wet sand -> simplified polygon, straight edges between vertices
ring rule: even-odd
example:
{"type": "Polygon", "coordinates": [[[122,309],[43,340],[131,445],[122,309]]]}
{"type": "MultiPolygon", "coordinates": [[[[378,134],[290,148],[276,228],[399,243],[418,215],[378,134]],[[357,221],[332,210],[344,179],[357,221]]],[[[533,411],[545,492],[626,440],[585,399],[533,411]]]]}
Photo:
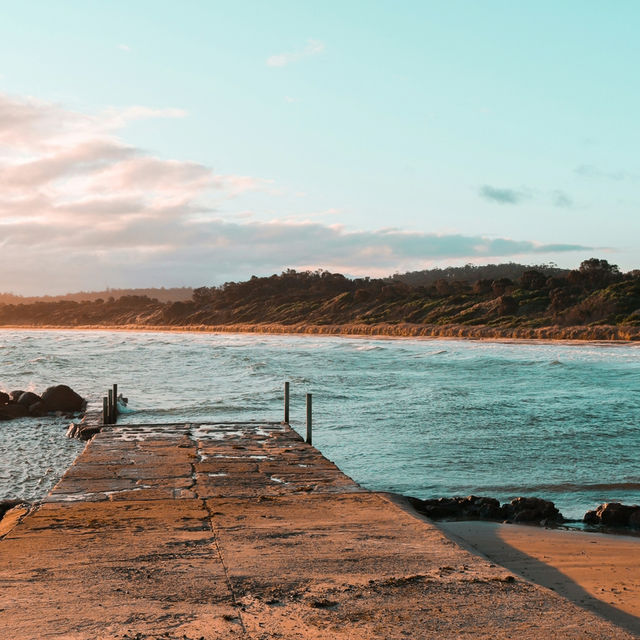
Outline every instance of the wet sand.
{"type": "Polygon", "coordinates": [[[556,592],[588,611],[596,613],[640,637],[640,538],[630,536],[547,529],[522,525],[512,525],[489,522],[446,522],[437,525],[451,539],[526,579],[556,592]]]}

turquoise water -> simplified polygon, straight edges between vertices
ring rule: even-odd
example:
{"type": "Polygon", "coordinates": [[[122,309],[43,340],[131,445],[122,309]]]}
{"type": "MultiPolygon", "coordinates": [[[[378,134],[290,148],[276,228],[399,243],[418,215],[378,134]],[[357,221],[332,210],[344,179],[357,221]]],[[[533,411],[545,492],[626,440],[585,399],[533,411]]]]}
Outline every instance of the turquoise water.
{"type": "MultiPolygon", "coordinates": [[[[640,502],[640,346],[498,343],[455,340],[400,340],[333,337],[5,330],[0,332],[0,388],[41,390],[53,383],[67,383],[84,395],[98,397],[115,381],[135,412],[122,420],[132,422],[282,419],[282,382],[291,381],[291,424],[300,431],[304,429],[304,395],[314,393],[314,445],[360,483],[370,489],[394,491],[423,498],[474,493],[507,500],[520,495],[537,495],[554,501],[566,517],[579,517],[602,501],[640,502]]],[[[0,423],[0,497],[40,498],[71,462],[83,445],[63,437],[67,422],[45,420],[0,423]]]]}

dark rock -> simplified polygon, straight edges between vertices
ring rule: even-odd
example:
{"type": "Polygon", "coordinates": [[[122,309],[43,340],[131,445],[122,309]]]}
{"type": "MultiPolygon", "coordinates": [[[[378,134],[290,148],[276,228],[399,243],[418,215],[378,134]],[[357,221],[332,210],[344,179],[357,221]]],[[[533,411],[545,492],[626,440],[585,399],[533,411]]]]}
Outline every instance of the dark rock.
{"type": "Polygon", "coordinates": [[[496,499],[488,497],[470,496],[466,497],[458,497],[423,500],[415,498],[408,498],[416,510],[432,519],[459,519],[463,518],[476,519],[498,519],[501,513],[500,504],[496,499]]]}
{"type": "Polygon", "coordinates": [[[543,520],[552,521],[562,521],[563,517],[552,502],[536,497],[520,497],[512,500],[511,503],[503,505],[501,511],[504,518],[517,522],[539,522],[543,520]]]}
{"type": "Polygon", "coordinates": [[[600,524],[609,526],[620,527],[628,526],[630,517],[634,512],[640,509],[640,507],[636,506],[625,505],[614,502],[601,504],[596,510],[596,515],[600,524]]]}
{"type": "Polygon", "coordinates": [[[637,507],[634,512],[630,514],[628,524],[629,527],[636,528],[640,528],[640,507],[637,507]]]}
{"type": "Polygon", "coordinates": [[[18,399],[24,392],[25,394],[24,390],[14,390],[9,393],[9,395],[11,399],[11,401],[16,402],[17,402],[18,399]]]}
{"type": "Polygon", "coordinates": [[[10,396],[4,392],[0,391],[0,405],[5,405],[9,403],[10,401],[10,396]]]}
{"type": "Polygon", "coordinates": [[[589,524],[599,524],[600,520],[595,510],[590,510],[592,511],[589,511],[584,515],[583,522],[589,524]]]}
{"type": "Polygon", "coordinates": [[[65,385],[58,385],[47,388],[42,395],[42,401],[45,405],[48,411],[60,411],[64,412],[69,411],[73,412],[81,410],[83,405],[83,398],[69,387],[65,385]]]}
{"type": "Polygon", "coordinates": [[[38,400],[38,401],[29,406],[28,409],[29,414],[34,417],[44,417],[47,413],[47,408],[42,401],[38,400]]]}
{"type": "Polygon", "coordinates": [[[26,417],[28,414],[28,408],[23,405],[19,404],[8,404],[6,405],[0,406],[0,421],[5,420],[9,420],[17,418],[26,417]]]}
{"type": "Polygon", "coordinates": [[[18,398],[16,402],[19,404],[24,406],[28,408],[32,405],[36,403],[41,401],[41,399],[37,394],[30,392],[23,392],[18,398]]]}

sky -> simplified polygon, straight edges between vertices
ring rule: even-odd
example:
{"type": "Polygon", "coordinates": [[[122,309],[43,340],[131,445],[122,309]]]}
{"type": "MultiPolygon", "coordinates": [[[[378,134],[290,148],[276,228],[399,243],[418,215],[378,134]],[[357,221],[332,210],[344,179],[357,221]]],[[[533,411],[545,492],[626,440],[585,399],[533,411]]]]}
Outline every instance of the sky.
{"type": "Polygon", "coordinates": [[[451,0],[433,1],[239,1],[0,0],[0,291],[31,295],[127,287],[211,285],[294,269],[326,269],[354,276],[377,276],[426,268],[511,261],[573,268],[589,257],[605,258],[625,271],[640,267],[640,126],[640,84],[636,81],[640,60],[640,2],[451,0]]]}

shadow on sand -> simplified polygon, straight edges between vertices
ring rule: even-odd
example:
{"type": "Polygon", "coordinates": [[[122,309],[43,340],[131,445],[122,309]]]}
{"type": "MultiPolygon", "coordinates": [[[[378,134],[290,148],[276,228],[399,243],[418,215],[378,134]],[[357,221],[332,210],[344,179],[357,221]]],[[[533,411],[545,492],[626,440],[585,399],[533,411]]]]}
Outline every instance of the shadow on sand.
{"type": "MultiPolygon", "coordinates": [[[[554,567],[513,547],[498,535],[501,524],[489,522],[474,523],[482,526],[482,541],[476,544],[466,536],[461,536],[456,533],[456,526],[464,523],[434,523],[448,538],[468,550],[512,571],[529,581],[552,590],[584,609],[602,617],[633,634],[640,636],[640,618],[624,611],[591,595],[569,577],[554,567]]],[[[598,566],[593,566],[593,571],[598,573],[598,566]]]]}

